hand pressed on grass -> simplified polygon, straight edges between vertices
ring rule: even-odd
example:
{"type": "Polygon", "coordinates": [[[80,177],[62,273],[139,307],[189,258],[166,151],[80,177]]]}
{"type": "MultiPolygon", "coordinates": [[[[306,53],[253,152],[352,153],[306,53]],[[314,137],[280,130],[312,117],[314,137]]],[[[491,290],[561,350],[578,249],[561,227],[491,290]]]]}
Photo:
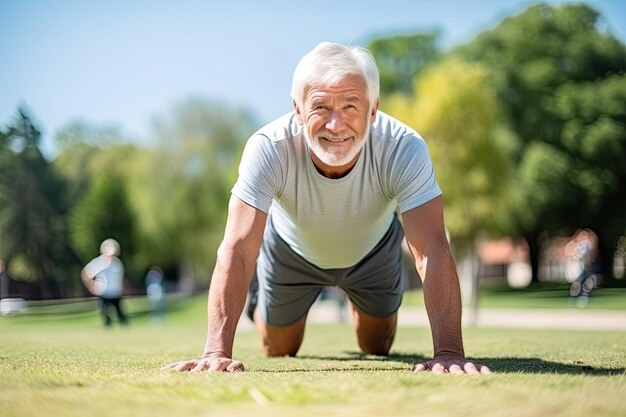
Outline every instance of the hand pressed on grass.
{"type": "Polygon", "coordinates": [[[201,359],[183,360],[169,364],[162,368],[181,372],[207,372],[241,372],[245,370],[245,368],[242,362],[234,360],[225,356],[217,356],[213,355],[201,359]]]}
{"type": "Polygon", "coordinates": [[[450,374],[489,375],[493,374],[487,366],[480,364],[476,364],[465,359],[443,358],[435,358],[432,360],[414,365],[414,372],[424,372],[430,370],[436,374],[452,373],[450,374]]]}

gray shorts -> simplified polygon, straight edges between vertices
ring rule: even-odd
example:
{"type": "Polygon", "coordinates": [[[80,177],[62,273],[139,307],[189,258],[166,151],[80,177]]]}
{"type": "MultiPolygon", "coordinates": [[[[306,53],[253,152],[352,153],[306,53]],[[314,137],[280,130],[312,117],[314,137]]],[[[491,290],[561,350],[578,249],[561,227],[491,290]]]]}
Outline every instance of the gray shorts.
{"type": "Polygon", "coordinates": [[[273,326],[286,326],[295,322],[306,314],[324,287],[336,286],[342,289],[356,307],[368,314],[379,317],[386,317],[396,312],[402,300],[404,277],[401,243],[404,236],[402,227],[395,215],[390,228],[374,248],[358,263],[353,267],[337,269],[322,269],[312,264],[293,251],[290,246],[279,237],[274,228],[270,217],[265,232],[263,241],[257,261],[253,286],[258,285],[257,306],[264,321],[273,326]]]}

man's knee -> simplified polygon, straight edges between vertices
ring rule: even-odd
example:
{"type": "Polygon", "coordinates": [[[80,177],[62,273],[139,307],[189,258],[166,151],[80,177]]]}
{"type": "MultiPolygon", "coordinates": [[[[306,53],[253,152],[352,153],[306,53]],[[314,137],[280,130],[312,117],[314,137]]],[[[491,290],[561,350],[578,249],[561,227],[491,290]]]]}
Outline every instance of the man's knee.
{"type": "Polygon", "coordinates": [[[303,340],[306,315],[293,324],[284,327],[270,326],[264,322],[257,310],[254,315],[254,320],[259,331],[265,355],[270,357],[295,356],[299,349],[303,340]]]}
{"type": "Polygon", "coordinates": [[[397,313],[382,318],[369,315],[353,306],[353,320],[359,346],[364,353],[374,355],[387,356],[393,343],[395,335],[397,322],[397,313]]]}
{"type": "Polygon", "coordinates": [[[391,348],[393,342],[393,338],[379,339],[373,339],[363,337],[359,337],[359,346],[364,353],[369,355],[386,356],[388,355],[391,348]]]}
{"type": "Polygon", "coordinates": [[[300,347],[300,343],[296,343],[295,341],[291,343],[273,343],[269,338],[265,338],[262,340],[263,346],[264,354],[269,357],[279,357],[288,356],[295,357],[300,347]]]}

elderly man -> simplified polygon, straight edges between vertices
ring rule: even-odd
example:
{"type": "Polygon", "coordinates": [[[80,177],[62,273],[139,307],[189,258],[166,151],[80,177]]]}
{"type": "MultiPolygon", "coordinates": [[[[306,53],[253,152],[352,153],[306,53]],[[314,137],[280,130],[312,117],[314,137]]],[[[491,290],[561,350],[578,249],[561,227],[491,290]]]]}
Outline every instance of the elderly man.
{"type": "Polygon", "coordinates": [[[386,355],[392,347],[402,295],[401,240],[405,237],[423,282],[425,302],[431,325],[434,347],[434,359],[414,366],[414,372],[424,371],[478,374],[491,372],[486,366],[477,365],[465,359],[461,330],[461,301],[457,275],[445,233],[441,192],[436,182],[426,144],[414,130],[378,110],[379,74],[373,57],[366,49],[323,42],[301,59],[294,72],[292,91],[294,111],[263,127],[248,140],[230,202],[225,235],[219,250],[208,298],[208,334],[201,359],[176,362],[167,367],[181,371],[235,371],[245,369],[242,363],[232,358],[234,334],[250,288],[248,311],[258,328],[267,356],[296,355],[303,339],[307,313],[324,286],[339,286],[351,300],[354,326],[360,348],[367,354],[386,355]]]}

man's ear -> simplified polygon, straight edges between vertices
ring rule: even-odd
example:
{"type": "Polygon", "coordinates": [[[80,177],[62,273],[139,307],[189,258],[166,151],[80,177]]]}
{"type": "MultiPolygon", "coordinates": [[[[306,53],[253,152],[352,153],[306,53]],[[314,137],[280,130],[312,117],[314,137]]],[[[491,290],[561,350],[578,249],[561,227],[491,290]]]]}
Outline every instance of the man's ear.
{"type": "Polygon", "coordinates": [[[379,105],[380,100],[378,99],[377,98],[373,107],[372,105],[372,108],[370,116],[370,122],[373,123],[375,122],[376,117],[379,105]]]}
{"type": "Polygon", "coordinates": [[[293,104],[296,115],[296,119],[298,124],[301,125],[305,124],[303,122],[302,114],[301,110],[295,100],[293,100],[293,104]]]}

